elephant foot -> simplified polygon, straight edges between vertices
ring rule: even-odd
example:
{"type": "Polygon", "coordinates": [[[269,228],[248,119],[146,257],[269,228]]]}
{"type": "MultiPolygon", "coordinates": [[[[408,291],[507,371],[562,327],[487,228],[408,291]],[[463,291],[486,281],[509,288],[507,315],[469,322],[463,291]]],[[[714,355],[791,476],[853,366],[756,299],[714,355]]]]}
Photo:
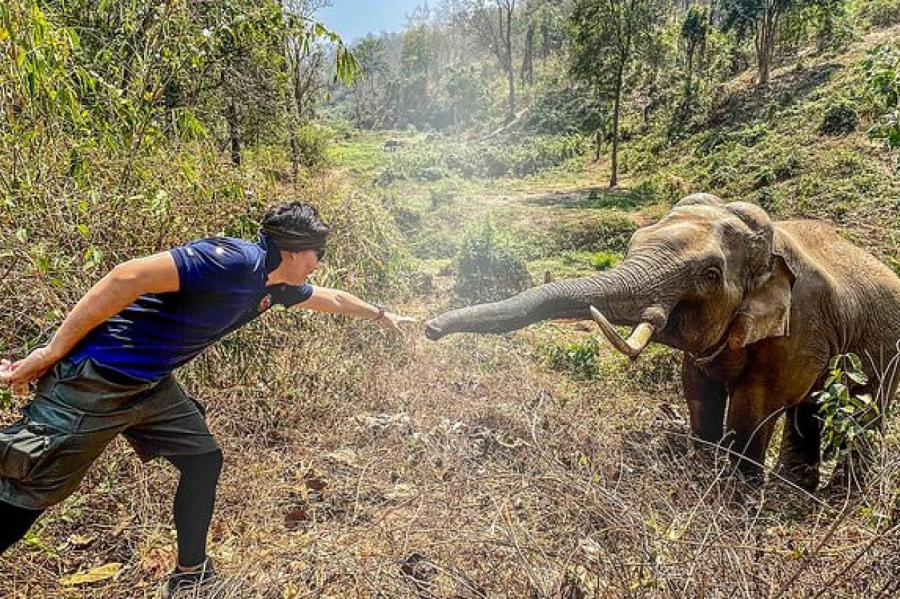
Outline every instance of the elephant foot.
{"type": "Polygon", "coordinates": [[[802,463],[783,462],[778,464],[775,470],[776,477],[780,479],[788,482],[810,493],[814,492],[818,487],[820,480],[819,466],[802,463]]]}
{"type": "Polygon", "coordinates": [[[763,468],[755,464],[742,461],[735,466],[735,472],[739,480],[751,487],[751,488],[758,489],[764,486],[765,482],[765,476],[763,468]]]}

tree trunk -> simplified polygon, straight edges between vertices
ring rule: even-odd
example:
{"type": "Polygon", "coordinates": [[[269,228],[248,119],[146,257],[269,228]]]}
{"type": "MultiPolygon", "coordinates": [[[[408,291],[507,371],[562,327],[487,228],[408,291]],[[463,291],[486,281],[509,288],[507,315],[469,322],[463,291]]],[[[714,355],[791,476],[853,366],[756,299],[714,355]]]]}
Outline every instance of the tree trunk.
{"type": "Polygon", "coordinates": [[[549,51],[549,35],[550,31],[549,22],[549,17],[545,15],[541,25],[542,44],[541,49],[541,55],[542,59],[546,59],[548,55],[549,51]]]}
{"type": "Polygon", "coordinates": [[[241,148],[236,105],[233,99],[229,99],[226,111],[226,117],[229,134],[231,158],[232,164],[239,167],[241,163],[241,148]]]}
{"type": "Polygon", "coordinates": [[[623,83],[624,68],[623,61],[618,65],[616,74],[613,119],[611,162],[611,172],[609,188],[616,188],[618,181],[617,175],[618,165],[619,124],[621,96],[623,83]]]}
{"type": "Polygon", "coordinates": [[[692,91],[692,77],[693,61],[694,47],[693,43],[689,43],[687,53],[687,68],[686,91],[686,95],[691,95],[692,91]]]}
{"type": "Polygon", "coordinates": [[[290,142],[292,169],[292,180],[295,185],[297,182],[299,167],[299,150],[295,131],[291,131],[290,142]]]}
{"type": "Polygon", "coordinates": [[[774,51],[774,45],[777,22],[777,14],[771,4],[764,12],[763,19],[758,37],[757,49],[757,53],[759,72],[759,80],[758,82],[761,87],[768,87],[770,80],[770,72],[774,51]]]}
{"type": "Polygon", "coordinates": [[[534,26],[533,24],[529,24],[526,34],[524,46],[521,76],[522,86],[529,85],[533,82],[533,48],[534,26]]]}
{"type": "Polygon", "coordinates": [[[515,77],[512,53],[512,34],[511,30],[512,8],[507,9],[506,22],[506,32],[504,37],[506,62],[509,92],[508,99],[508,112],[507,119],[510,123],[515,117],[515,77]]]}

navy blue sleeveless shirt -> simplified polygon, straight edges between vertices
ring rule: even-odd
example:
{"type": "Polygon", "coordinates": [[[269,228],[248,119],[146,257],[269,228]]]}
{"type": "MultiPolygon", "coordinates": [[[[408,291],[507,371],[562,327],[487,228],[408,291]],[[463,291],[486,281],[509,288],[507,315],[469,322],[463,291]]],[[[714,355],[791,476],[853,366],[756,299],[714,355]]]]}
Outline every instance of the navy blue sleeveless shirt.
{"type": "Polygon", "coordinates": [[[290,306],[307,300],[313,293],[312,285],[306,284],[297,286],[285,284],[266,287],[267,276],[281,261],[281,255],[265,234],[258,243],[227,237],[202,239],[170,250],[179,274],[180,287],[178,292],[142,295],[131,305],[90,332],[70,353],[67,359],[77,363],[89,358],[101,366],[127,376],[145,381],[160,380],[192,359],[217,340],[252,320],[276,304],[290,306]]]}

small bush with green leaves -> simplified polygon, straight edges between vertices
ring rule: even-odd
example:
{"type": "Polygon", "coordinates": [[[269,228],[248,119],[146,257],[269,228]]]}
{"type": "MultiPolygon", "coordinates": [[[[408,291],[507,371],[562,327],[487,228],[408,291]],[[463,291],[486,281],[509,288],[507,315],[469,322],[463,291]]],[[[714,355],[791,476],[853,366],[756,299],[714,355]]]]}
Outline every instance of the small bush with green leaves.
{"type": "Polygon", "coordinates": [[[552,344],[543,349],[544,362],[548,368],[562,372],[566,372],[579,379],[592,379],[598,377],[600,363],[599,356],[600,348],[599,341],[594,337],[590,337],[585,340],[562,344],[552,344]]]}
{"type": "Polygon", "coordinates": [[[458,296],[468,301],[482,302],[499,300],[515,294],[531,286],[532,282],[526,262],[520,252],[512,242],[510,237],[497,229],[489,220],[468,230],[464,236],[456,258],[458,274],[455,289],[458,296]]]}
{"type": "Polygon", "coordinates": [[[856,130],[859,124],[859,115],[853,103],[847,99],[842,98],[833,102],[826,108],[822,122],[819,128],[820,133],[832,136],[839,136],[848,134],[856,130]]]}
{"type": "Polygon", "coordinates": [[[858,394],[853,392],[854,388],[866,385],[869,380],[863,370],[860,358],[855,353],[835,355],[829,362],[829,375],[821,390],[812,395],[819,409],[819,417],[822,422],[822,449],[826,457],[842,457],[851,451],[867,445],[877,433],[877,425],[880,415],[880,407],[870,393],[858,394]]]}
{"type": "Polygon", "coordinates": [[[896,44],[881,44],[868,53],[862,64],[867,83],[867,88],[876,112],[881,117],[869,131],[870,138],[882,140],[888,150],[900,149],[900,45],[896,44]]]}
{"type": "Polygon", "coordinates": [[[887,27],[895,24],[900,23],[900,0],[867,0],[859,4],[859,15],[870,22],[873,25],[879,27],[887,27]]]}
{"type": "Polygon", "coordinates": [[[305,125],[297,128],[294,139],[296,144],[297,159],[300,165],[310,168],[316,168],[325,164],[327,160],[326,154],[330,143],[330,132],[322,128],[312,125],[305,125]]]}
{"type": "Polygon", "coordinates": [[[574,222],[566,222],[556,225],[554,237],[559,251],[573,250],[608,251],[624,253],[631,237],[637,229],[636,224],[624,215],[616,211],[598,211],[597,213],[574,222]]]}
{"type": "Polygon", "coordinates": [[[621,253],[610,251],[601,251],[592,255],[590,260],[591,266],[597,270],[607,270],[616,266],[621,261],[622,257],[621,253]]]}

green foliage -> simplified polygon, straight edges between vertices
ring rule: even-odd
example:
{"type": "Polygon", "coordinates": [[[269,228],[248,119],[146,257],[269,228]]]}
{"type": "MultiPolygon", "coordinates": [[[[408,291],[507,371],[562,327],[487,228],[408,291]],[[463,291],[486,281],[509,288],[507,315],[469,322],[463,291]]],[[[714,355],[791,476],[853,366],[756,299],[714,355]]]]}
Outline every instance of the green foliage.
{"type": "Polygon", "coordinates": [[[624,253],[632,235],[637,229],[635,223],[618,211],[599,211],[594,215],[587,216],[576,221],[559,223],[555,226],[554,237],[557,251],[570,250],[590,250],[596,252],[604,251],[624,253]]]}
{"type": "Polygon", "coordinates": [[[879,27],[888,27],[895,24],[900,23],[900,0],[866,0],[858,2],[858,15],[873,25],[879,27]]]}
{"type": "Polygon", "coordinates": [[[577,379],[592,379],[598,377],[600,370],[600,343],[596,337],[590,337],[584,340],[565,344],[551,344],[544,348],[543,353],[544,361],[548,368],[569,373],[577,379]]]}
{"type": "Polygon", "coordinates": [[[563,163],[581,154],[584,146],[584,138],[579,135],[565,136],[535,136],[523,141],[507,141],[477,144],[433,140],[409,145],[396,153],[386,172],[393,179],[412,179],[428,181],[436,181],[452,174],[467,178],[479,177],[494,178],[509,176],[523,177],[563,163]]]}
{"type": "Polygon", "coordinates": [[[532,282],[525,260],[509,236],[496,228],[489,220],[466,231],[456,257],[457,276],[455,290],[458,296],[470,302],[487,302],[506,298],[531,286],[532,282]]]}
{"type": "Polygon", "coordinates": [[[823,134],[834,136],[839,136],[848,134],[856,130],[859,123],[859,116],[855,106],[851,101],[845,98],[838,98],[830,103],[826,109],[819,130],[823,134]]]}
{"type": "Polygon", "coordinates": [[[304,125],[297,129],[294,140],[296,144],[298,163],[309,168],[317,168],[323,166],[327,160],[327,155],[330,139],[329,133],[316,125],[304,125]]]}
{"type": "Polygon", "coordinates": [[[869,130],[869,134],[872,138],[882,140],[888,150],[900,149],[900,44],[881,44],[867,54],[862,64],[869,93],[875,106],[876,113],[880,115],[880,121],[869,130]]]}
{"type": "Polygon", "coordinates": [[[812,395],[819,409],[819,417],[822,422],[822,444],[823,454],[828,457],[841,457],[871,442],[877,434],[877,423],[881,415],[880,407],[870,394],[853,394],[854,387],[866,385],[869,380],[863,369],[860,357],[853,353],[834,356],[829,363],[829,375],[820,391],[812,395]]]}
{"type": "Polygon", "coordinates": [[[590,261],[592,267],[597,270],[607,270],[614,267],[622,260],[623,256],[619,252],[601,251],[593,254],[590,261]]]}

